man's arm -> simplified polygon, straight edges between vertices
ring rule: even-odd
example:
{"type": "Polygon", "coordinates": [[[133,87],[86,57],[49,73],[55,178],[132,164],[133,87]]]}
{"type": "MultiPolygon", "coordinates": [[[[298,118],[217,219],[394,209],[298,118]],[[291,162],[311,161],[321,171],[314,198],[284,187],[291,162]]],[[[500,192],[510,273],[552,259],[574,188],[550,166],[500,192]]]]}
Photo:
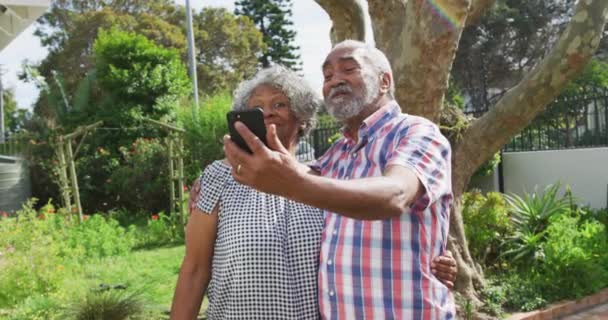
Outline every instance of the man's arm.
{"type": "Polygon", "coordinates": [[[424,192],[424,188],[415,173],[411,170],[402,166],[388,166],[382,176],[351,180],[340,180],[312,175],[308,169],[303,167],[281,144],[277,136],[275,126],[270,126],[268,133],[269,149],[243,125],[237,123],[236,127],[254,153],[250,154],[242,150],[228,138],[224,139],[226,156],[233,168],[233,177],[240,183],[251,186],[263,192],[275,194],[317,207],[341,214],[348,217],[359,219],[384,219],[400,215],[424,192]]]}
{"type": "Polygon", "coordinates": [[[195,208],[191,214],[186,229],[186,253],[180,270],[174,295],[171,311],[171,320],[189,320],[196,319],[200,309],[204,293],[211,277],[211,266],[217,229],[218,209],[216,207],[211,214],[206,214],[195,208]]]}
{"type": "Polygon", "coordinates": [[[400,215],[424,192],[424,188],[412,170],[401,166],[390,166],[384,171],[383,176],[348,180],[342,180],[310,175],[306,175],[296,179],[292,185],[285,190],[286,196],[296,201],[343,215],[351,218],[365,220],[374,220],[391,218],[400,215]]]}

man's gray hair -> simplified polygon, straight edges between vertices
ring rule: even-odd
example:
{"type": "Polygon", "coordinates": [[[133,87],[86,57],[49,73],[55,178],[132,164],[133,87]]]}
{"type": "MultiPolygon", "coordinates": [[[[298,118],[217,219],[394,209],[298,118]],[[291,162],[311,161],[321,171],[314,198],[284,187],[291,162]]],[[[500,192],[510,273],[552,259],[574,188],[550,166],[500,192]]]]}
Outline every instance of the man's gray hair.
{"type": "Polygon", "coordinates": [[[251,79],[242,81],[234,92],[234,96],[232,110],[246,110],[248,101],[256,88],[262,85],[267,85],[279,90],[289,99],[290,105],[290,110],[298,121],[302,122],[304,125],[303,129],[298,132],[299,137],[303,137],[309,134],[316,123],[316,112],[320,109],[323,102],[318,93],[301,77],[294,72],[281,65],[276,65],[259,70],[251,79]]]}
{"type": "Polygon", "coordinates": [[[392,69],[387,57],[381,50],[367,43],[351,39],[347,39],[337,44],[332,48],[332,52],[338,49],[347,48],[353,50],[353,54],[360,63],[364,62],[371,66],[374,72],[379,75],[382,73],[388,73],[390,76],[390,85],[388,95],[389,97],[394,99],[395,87],[392,69]]]}

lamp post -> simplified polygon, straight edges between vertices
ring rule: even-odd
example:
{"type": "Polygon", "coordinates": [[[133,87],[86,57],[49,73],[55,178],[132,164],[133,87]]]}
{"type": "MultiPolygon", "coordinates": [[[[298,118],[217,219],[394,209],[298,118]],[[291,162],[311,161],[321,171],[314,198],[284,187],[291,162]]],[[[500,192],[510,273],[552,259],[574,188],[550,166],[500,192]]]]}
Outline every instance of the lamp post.
{"type": "Polygon", "coordinates": [[[193,113],[194,119],[197,119],[199,102],[198,91],[197,74],[195,56],[194,40],[192,22],[192,12],[189,0],[186,0],[186,8],[187,28],[188,48],[188,52],[190,75],[192,80],[193,92],[194,105],[193,106],[193,113]]]}

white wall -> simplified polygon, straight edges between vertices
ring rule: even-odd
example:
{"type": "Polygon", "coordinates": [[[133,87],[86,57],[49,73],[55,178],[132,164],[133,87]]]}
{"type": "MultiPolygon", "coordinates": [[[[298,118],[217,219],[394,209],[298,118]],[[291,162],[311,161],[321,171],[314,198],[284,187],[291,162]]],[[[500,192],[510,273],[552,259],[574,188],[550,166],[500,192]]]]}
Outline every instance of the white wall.
{"type": "Polygon", "coordinates": [[[589,205],[594,208],[608,208],[608,148],[591,148],[589,149],[580,149],[545,151],[503,153],[503,168],[505,193],[513,193],[521,195],[525,192],[533,192],[536,185],[541,192],[545,186],[559,181],[564,185],[570,185],[574,195],[579,198],[581,203],[589,205]]]}

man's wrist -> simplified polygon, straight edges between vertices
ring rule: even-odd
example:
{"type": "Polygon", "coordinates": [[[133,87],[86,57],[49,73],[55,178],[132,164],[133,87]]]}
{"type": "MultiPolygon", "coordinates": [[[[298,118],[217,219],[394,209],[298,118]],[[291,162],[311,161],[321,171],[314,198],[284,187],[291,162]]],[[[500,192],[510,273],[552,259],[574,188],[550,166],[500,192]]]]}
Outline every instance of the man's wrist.
{"type": "Polygon", "coordinates": [[[311,176],[309,167],[303,164],[298,163],[294,171],[294,175],[292,179],[289,179],[293,182],[286,189],[286,197],[290,199],[297,200],[301,200],[302,194],[308,192],[305,187],[309,184],[309,180],[311,176]]]}

